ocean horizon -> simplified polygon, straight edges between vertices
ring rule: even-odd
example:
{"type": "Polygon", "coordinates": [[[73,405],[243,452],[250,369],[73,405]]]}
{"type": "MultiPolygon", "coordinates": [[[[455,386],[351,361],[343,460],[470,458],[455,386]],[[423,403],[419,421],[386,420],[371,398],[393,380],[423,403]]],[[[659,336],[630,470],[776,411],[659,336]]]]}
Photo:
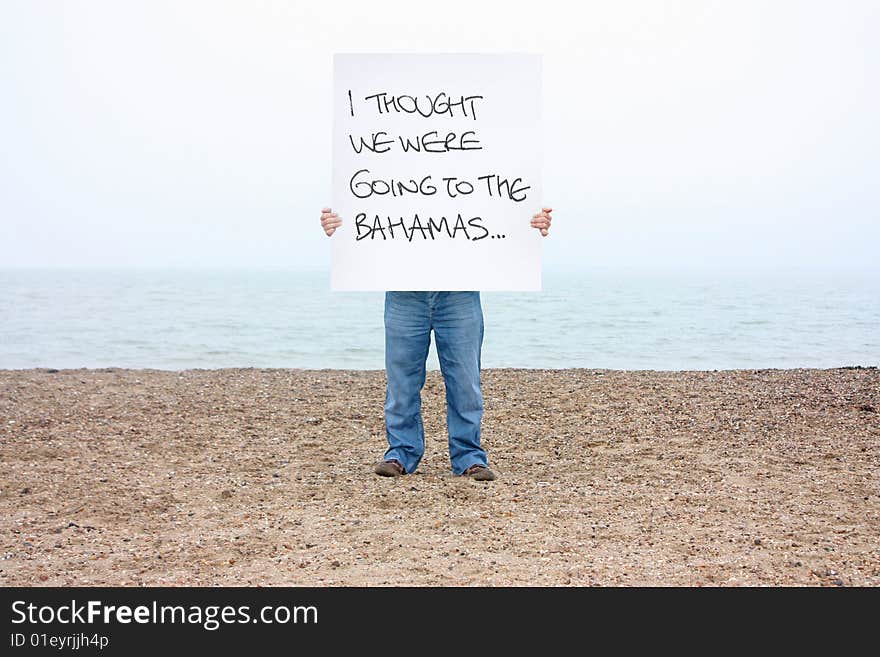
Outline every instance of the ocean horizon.
{"type": "MultiPolygon", "coordinates": [[[[543,292],[482,292],[485,326],[483,368],[582,368],[636,370],[701,370],[877,366],[880,362],[880,276],[875,272],[668,271],[632,270],[545,271],[543,292]]],[[[327,270],[104,268],[7,268],[0,271],[0,369],[108,367],[180,370],[237,367],[324,369],[384,369],[383,293],[331,293],[327,270]]],[[[439,368],[433,343],[428,368],[439,368]]]]}

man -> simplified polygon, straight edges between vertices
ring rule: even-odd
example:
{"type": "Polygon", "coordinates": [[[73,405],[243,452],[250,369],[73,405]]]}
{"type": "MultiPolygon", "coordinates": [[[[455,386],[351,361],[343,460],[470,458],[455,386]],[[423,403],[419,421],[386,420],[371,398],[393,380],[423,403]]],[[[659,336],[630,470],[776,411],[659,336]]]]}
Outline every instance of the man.
{"type": "MultiPolygon", "coordinates": [[[[495,476],[488,466],[487,454],[481,445],[481,422],[483,411],[480,377],[480,359],[483,334],[483,319],[479,291],[422,292],[388,291],[385,298],[384,320],[385,330],[386,397],[385,406],[386,435],[389,447],[373,471],[380,476],[399,476],[415,471],[424,453],[425,443],[421,411],[421,393],[426,377],[426,363],[432,329],[446,390],[449,452],[453,473],[482,481],[494,480],[495,476]]],[[[321,224],[327,236],[332,236],[342,223],[341,218],[329,208],[322,208],[321,224]]],[[[547,237],[552,219],[552,209],[548,207],[532,217],[530,225],[547,237]]]]}

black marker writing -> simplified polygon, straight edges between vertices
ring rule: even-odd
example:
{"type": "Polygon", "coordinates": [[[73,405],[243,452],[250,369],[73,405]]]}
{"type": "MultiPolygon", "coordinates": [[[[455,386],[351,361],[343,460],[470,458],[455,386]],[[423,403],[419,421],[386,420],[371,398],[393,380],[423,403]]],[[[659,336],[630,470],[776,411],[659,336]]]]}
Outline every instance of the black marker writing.
{"type": "Polygon", "coordinates": [[[519,203],[528,197],[524,192],[530,188],[530,186],[519,186],[522,182],[521,178],[514,179],[512,183],[507,178],[502,178],[495,174],[490,174],[478,177],[478,180],[485,180],[487,185],[487,189],[489,196],[493,196],[493,190],[497,196],[505,196],[509,199],[519,203]]]}
{"type": "Polygon", "coordinates": [[[362,137],[359,138],[360,146],[356,145],[353,135],[349,135],[350,142],[355,152],[360,154],[365,148],[374,153],[384,153],[390,151],[390,144],[395,143],[391,139],[380,139],[380,135],[388,137],[386,132],[382,131],[371,134],[371,139],[367,140],[362,137]]]}
{"type": "Polygon", "coordinates": [[[364,97],[367,101],[375,99],[377,109],[379,114],[399,113],[416,114],[426,118],[438,115],[447,115],[453,119],[459,112],[462,117],[470,118],[476,121],[476,101],[484,98],[480,95],[460,96],[455,101],[443,91],[433,96],[427,93],[423,96],[403,95],[393,95],[386,92],[381,92],[364,97]]]}
{"type": "Polygon", "coordinates": [[[356,241],[360,241],[367,238],[384,240],[393,239],[403,239],[411,243],[417,235],[424,240],[434,240],[438,236],[444,236],[454,239],[460,235],[469,241],[479,241],[489,236],[489,231],[483,226],[481,217],[473,217],[465,221],[461,214],[457,215],[454,225],[450,228],[448,219],[444,216],[437,220],[432,217],[428,217],[426,223],[416,214],[411,218],[374,215],[369,221],[366,214],[362,212],[356,215],[355,222],[357,232],[356,241]]]}
{"type": "Polygon", "coordinates": [[[453,151],[482,150],[478,139],[467,139],[468,135],[476,136],[474,131],[466,131],[458,135],[454,132],[448,132],[445,137],[439,138],[437,131],[430,131],[417,138],[415,142],[408,138],[398,136],[403,152],[415,151],[420,152],[440,153],[453,151]]]}
{"type": "Polygon", "coordinates": [[[369,169],[360,169],[351,177],[349,185],[351,193],[356,197],[361,199],[368,198],[373,195],[382,195],[403,196],[407,194],[420,194],[426,196],[432,196],[437,192],[437,188],[431,182],[431,174],[426,175],[419,181],[412,179],[405,181],[399,180],[369,179],[361,174],[370,174],[369,169]]]}
{"type": "Polygon", "coordinates": [[[447,195],[452,198],[455,198],[458,194],[466,195],[471,194],[474,190],[474,186],[469,182],[465,180],[459,180],[455,177],[444,177],[443,181],[447,183],[447,195]]]}
{"type": "MultiPolygon", "coordinates": [[[[521,177],[505,176],[498,172],[467,178],[447,169],[441,174],[422,171],[417,176],[403,169],[392,155],[387,161],[395,164],[394,174],[383,174],[375,156],[398,150],[403,154],[438,154],[484,150],[476,130],[449,130],[449,119],[477,120],[477,106],[486,99],[481,95],[465,95],[451,96],[446,92],[418,94],[400,94],[383,91],[362,97],[370,114],[374,108],[377,117],[399,114],[411,115],[415,118],[438,119],[424,124],[424,128],[390,133],[380,130],[362,136],[348,134],[353,153],[366,158],[363,162],[371,167],[358,169],[349,179],[349,190],[353,197],[361,200],[385,196],[379,203],[394,203],[388,197],[430,196],[441,195],[453,199],[475,194],[496,199],[501,203],[525,201],[531,188],[521,177]],[[380,169],[374,174],[370,169],[380,169]]],[[[457,215],[437,217],[415,212],[413,208],[390,210],[379,205],[375,213],[359,212],[355,214],[356,241],[370,240],[429,241],[440,239],[456,239],[477,242],[491,237],[491,241],[506,239],[506,233],[501,230],[488,230],[482,216],[464,217],[460,211],[457,215]]],[[[355,116],[352,89],[348,89],[350,115],[355,116]]]]}

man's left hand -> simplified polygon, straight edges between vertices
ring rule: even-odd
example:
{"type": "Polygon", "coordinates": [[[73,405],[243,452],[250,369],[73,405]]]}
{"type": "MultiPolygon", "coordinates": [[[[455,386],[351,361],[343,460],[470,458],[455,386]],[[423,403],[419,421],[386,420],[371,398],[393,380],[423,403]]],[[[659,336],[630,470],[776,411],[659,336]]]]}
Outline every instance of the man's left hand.
{"type": "Polygon", "coordinates": [[[540,230],[542,236],[547,236],[548,234],[552,219],[551,212],[552,214],[552,208],[544,207],[541,212],[534,215],[531,221],[531,226],[540,230]]]}

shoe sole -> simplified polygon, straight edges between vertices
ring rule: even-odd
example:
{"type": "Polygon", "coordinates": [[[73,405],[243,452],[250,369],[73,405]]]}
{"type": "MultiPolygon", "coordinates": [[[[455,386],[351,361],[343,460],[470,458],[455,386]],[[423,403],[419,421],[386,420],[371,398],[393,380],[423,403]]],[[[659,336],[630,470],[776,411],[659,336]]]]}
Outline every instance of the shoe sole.
{"type": "Polygon", "coordinates": [[[492,471],[488,470],[482,470],[470,475],[464,475],[469,478],[476,481],[493,481],[497,478],[492,471]]]}
{"type": "Polygon", "coordinates": [[[394,477],[403,476],[404,473],[399,472],[397,469],[392,466],[384,467],[380,464],[374,468],[374,474],[385,477],[394,477]]]}

